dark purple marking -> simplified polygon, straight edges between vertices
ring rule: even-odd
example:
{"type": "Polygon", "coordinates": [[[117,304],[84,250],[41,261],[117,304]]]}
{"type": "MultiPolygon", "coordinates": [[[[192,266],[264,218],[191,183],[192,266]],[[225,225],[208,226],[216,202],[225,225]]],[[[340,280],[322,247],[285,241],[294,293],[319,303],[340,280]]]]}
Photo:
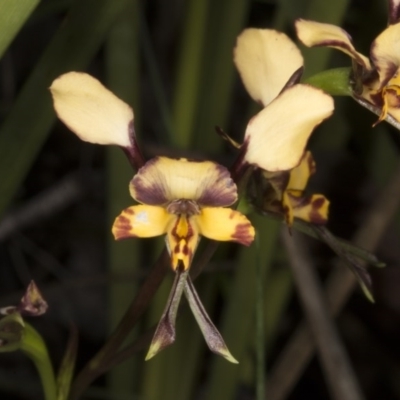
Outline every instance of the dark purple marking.
{"type": "Polygon", "coordinates": [[[240,243],[244,245],[248,246],[253,242],[254,238],[254,236],[250,233],[251,231],[251,226],[250,222],[246,222],[248,223],[239,224],[236,226],[235,231],[232,236],[231,235],[233,241],[240,243]]]}
{"type": "Polygon", "coordinates": [[[157,162],[159,162],[159,157],[155,157],[148,161],[138,172],[131,181],[131,184],[135,192],[135,199],[141,203],[151,205],[163,205],[168,202],[164,188],[166,184],[163,179],[163,175],[155,173],[156,169],[152,166],[157,162]],[[150,176],[148,171],[149,167],[153,170],[150,176]]]}

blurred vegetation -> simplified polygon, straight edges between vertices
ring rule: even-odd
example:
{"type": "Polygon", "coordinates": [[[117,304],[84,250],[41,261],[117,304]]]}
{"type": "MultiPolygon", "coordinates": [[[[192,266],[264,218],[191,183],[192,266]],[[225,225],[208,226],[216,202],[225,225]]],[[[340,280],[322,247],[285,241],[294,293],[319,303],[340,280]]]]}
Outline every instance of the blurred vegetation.
{"type": "MultiPolygon", "coordinates": [[[[249,118],[257,110],[243,88],[231,59],[236,37],[245,26],[284,30],[294,39],[293,21],[300,17],[341,25],[351,34],[358,50],[368,55],[371,40],[387,25],[387,3],[379,0],[326,2],[322,0],[170,0],[41,0],[0,0],[0,167],[0,289],[0,307],[17,303],[30,280],[34,279],[50,306],[48,314],[29,321],[45,340],[54,369],[58,372],[74,324],[79,333],[76,373],[80,371],[104,343],[132,301],[164,246],[160,240],[132,240],[115,244],[110,233],[111,222],[121,209],[132,204],[127,185],[133,174],[122,152],[82,143],[55,119],[48,88],[55,77],[70,70],[85,70],[98,78],[135,109],[135,128],[140,142],[148,158],[157,154],[212,159],[230,167],[236,153],[214,132],[217,124],[240,143],[249,118]]],[[[149,362],[144,362],[150,331],[161,315],[171,285],[170,272],[129,336],[126,341],[129,360],[118,352],[109,359],[125,361],[95,380],[80,398],[121,400],[128,399],[162,400],[191,399],[320,399],[335,398],[321,357],[313,356],[315,337],[303,331],[303,343],[312,349],[296,375],[274,376],[285,354],[290,354],[287,371],[297,362],[295,338],[305,324],[289,263],[286,247],[280,236],[281,223],[253,213],[250,217],[259,231],[258,244],[248,248],[223,243],[196,282],[200,296],[239,365],[232,365],[209,352],[193,317],[184,306],[177,324],[177,342],[149,362]]],[[[329,229],[337,236],[349,239],[356,237],[359,245],[375,252],[388,268],[372,270],[376,304],[372,305],[348,279],[348,292],[334,313],[343,308],[336,321],[356,378],[365,399],[400,399],[400,349],[397,342],[400,334],[399,265],[400,220],[391,201],[399,193],[392,187],[398,174],[399,132],[385,122],[372,129],[376,117],[347,97],[335,97],[336,114],[318,128],[309,144],[318,165],[309,190],[325,194],[331,201],[329,229]],[[380,232],[364,228],[376,209],[388,217],[380,232]]],[[[0,353],[0,397],[9,400],[43,398],[40,380],[30,361],[20,352],[0,353]]],[[[335,255],[322,243],[306,237],[302,243],[318,273],[319,281],[330,287],[331,275],[339,268],[335,255]]],[[[349,67],[348,57],[327,49],[303,49],[305,57],[305,79],[329,68],[349,67]]],[[[164,273],[153,272],[158,285],[164,273]]],[[[199,255],[208,244],[201,243],[199,255]]]]}

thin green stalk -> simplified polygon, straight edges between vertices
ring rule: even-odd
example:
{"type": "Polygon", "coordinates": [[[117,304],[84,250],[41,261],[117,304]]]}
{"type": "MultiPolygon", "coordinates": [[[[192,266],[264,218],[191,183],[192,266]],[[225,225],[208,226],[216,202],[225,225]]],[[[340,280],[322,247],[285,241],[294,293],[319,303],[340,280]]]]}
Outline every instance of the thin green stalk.
{"type": "MultiPolygon", "coordinates": [[[[254,339],[254,314],[255,294],[254,283],[256,279],[256,270],[257,256],[263,262],[262,269],[262,280],[264,280],[274,255],[275,243],[279,229],[279,224],[274,221],[268,221],[259,216],[253,216],[252,221],[257,229],[261,245],[260,252],[254,245],[247,248],[241,248],[239,253],[238,262],[233,280],[229,286],[229,292],[223,312],[221,321],[218,326],[232,354],[240,363],[245,356],[246,350],[253,347],[254,339]]],[[[240,366],[227,364],[225,360],[218,358],[213,358],[210,368],[210,376],[208,384],[207,399],[212,400],[224,398],[229,399],[233,398],[240,374],[240,366]]]]}
{"type": "MultiPolygon", "coordinates": [[[[83,393],[93,380],[109,369],[110,365],[117,365],[117,363],[112,363],[112,359],[143,313],[154,296],[165,276],[167,271],[167,264],[169,264],[169,255],[165,249],[159,257],[146,279],[140,287],[134,299],[111,336],[98,352],[85,366],[80,372],[74,382],[71,391],[71,400],[78,400],[83,393]]],[[[122,362],[128,358],[123,358],[122,362]]]]}
{"type": "Polygon", "coordinates": [[[22,340],[20,349],[33,361],[40,377],[45,397],[45,400],[55,400],[57,397],[57,390],[56,381],[53,368],[49,356],[45,342],[39,333],[29,324],[25,324],[24,335],[22,340]]]}
{"type": "Polygon", "coordinates": [[[28,18],[40,2],[40,0],[21,0],[17,1],[13,0],[2,0],[0,3],[0,25],[1,29],[0,42],[0,58],[1,58],[11,42],[23,26],[28,18]]]}
{"type": "Polygon", "coordinates": [[[195,117],[198,105],[201,84],[202,62],[204,58],[204,43],[208,27],[207,18],[207,12],[209,5],[209,0],[197,1],[199,0],[190,0],[187,7],[187,13],[183,31],[177,72],[173,110],[175,132],[172,138],[174,144],[182,148],[187,148],[191,141],[194,130],[195,117]]]}
{"type": "Polygon", "coordinates": [[[147,23],[142,13],[140,11],[140,28],[143,51],[143,56],[153,89],[165,131],[163,135],[158,137],[159,141],[162,143],[171,143],[174,135],[174,128],[170,108],[165,91],[165,86],[162,81],[153,46],[151,41],[149,29],[147,23]]]}
{"type": "MultiPolygon", "coordinates": [[[[107,84],[111,90],[134,108],[136,131],[140,131],[138,127],[139,87],[139,49],[138,40],[139,24],[137,0],[129,0],[127,7],[111,30],[106,43],[107,84]]],[[[115,218],[121,211],[132,203],[132,199],[129,194],[128,184],[132,177],[134,172],[124,156],[119,149],[109,147],[107,151],[107,176],[108,227],[109,271],[116,276],[134,276],[139,274],[141,257],[141,243],[136,239],[116,243],[110,232],[112,224],[115,218]]],[[[109,390],[113,395],[122,394],[133,394],[138,388],[139,379],[131,379],[139,376],[139,359],[131,359],[122,365],[110,371],[108,376],[109,390]]],[[[132,279],[117,285],[111,285],[109,291],[109,316],[110,332],[114,329],[131,301],[138,288],[138,282],[132,279]]]]}
{"type": "Polygon", "coordinates": [[[110,27],[126,5],[128,0],[115,1],[111,0],[87,0],[74,2],[67,17],[28,78],[7,118],[0,129],[0,169],[9,171],[0,181],[0,215],[2,214],[24,178],[46,138],[55,119],[55,114],[52,108],[50,94],[48,89],[53,79],[62,73],[72,70],[80,70],[84,69],[98,49],[110,27]]]}
{"type": "Polygon", "coordinates": [[[256,279],[255,283],[256,293],[256,327],[255,331],[256,353],[256,400],[264,400],[265,396],[265,373],[266,369],[265,356],[265,337],[264,314],[264,292],[263,288],[264,284],[263,276],[265,276],[262,270],[262,261],[260,257],[261,252],[259,235],[257,235],[255,241],[255,246],[257,251],[256,262],[256,279]]]}
{"type": "Polygon", "coordinates": [[[251,2],[244,0],[223,0],[210,2],[210,17],[207,25],[208,31],[202,68],[203,74],[201,80],[202,87],[196,121],[196,129],[191,145],[197,150],[205,152],[216,152],[222,145],[222,141],[218,139],[214,129],[216,125],[224,127],[227,121],[229,109],[231,105],[232,92],[235,74],[232,58],[232,52],[237,36],[244,27],[251,2]]]}
{"type": "Polygon", "coordinates": [[[293,278],[289,268],[278,268],[269,274],[268,273],[265,291],[264,305],[265,313],[265,331],[267,354],[270,348],[272,349],[277,335],[280,321],[293,291],[293,278]]]}

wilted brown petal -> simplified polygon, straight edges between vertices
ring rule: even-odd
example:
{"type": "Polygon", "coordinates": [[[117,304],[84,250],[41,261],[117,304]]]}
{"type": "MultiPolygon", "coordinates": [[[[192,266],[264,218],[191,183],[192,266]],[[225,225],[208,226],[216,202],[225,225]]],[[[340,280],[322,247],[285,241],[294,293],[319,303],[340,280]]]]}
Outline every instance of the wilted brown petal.
{"type": "Polygon", "coordinates": [[[32,280],[28,286],[24,295],[21,299],[20,303],[18,307],[18,311],[23,315],[34,316],[39,316],[43,314],[47,311],[48,307],[47,303],[44,299],[41,293],[33,280],[32,280]]]}

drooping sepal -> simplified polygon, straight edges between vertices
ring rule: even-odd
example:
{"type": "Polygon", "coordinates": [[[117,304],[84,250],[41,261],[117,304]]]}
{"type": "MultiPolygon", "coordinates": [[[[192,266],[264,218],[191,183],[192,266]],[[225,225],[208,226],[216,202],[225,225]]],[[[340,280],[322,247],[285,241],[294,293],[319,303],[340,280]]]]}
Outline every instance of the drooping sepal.
{"type": "Polygon", "coordinates": [[[176,273],[172,289],[171,289],[169,297],[163,313],[158,324],[145,359],[146,361],[152,358],[165,348],[172,344],[175,340],[176,333],[175,332],[175,326],[178,309],[185,285],[188,275],[188,271],[181,271],[179,268],[176,273]]]}
{"type": "Polygon", "coordinates": [[[184,291],[192,312],[202,332],[204,338],[210,350],[216,354],[222,356],[229,362],[237,364],[238,362],[231,354],[221,335],[209,317],[197,293],[189,276],[186,281],[184,291]]]}

